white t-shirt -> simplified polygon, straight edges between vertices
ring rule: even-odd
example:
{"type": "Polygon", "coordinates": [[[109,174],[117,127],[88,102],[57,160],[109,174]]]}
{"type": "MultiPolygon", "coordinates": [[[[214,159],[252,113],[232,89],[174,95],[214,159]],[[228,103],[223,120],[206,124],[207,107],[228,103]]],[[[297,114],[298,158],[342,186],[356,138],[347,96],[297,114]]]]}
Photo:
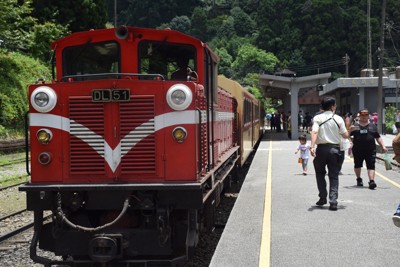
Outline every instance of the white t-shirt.
{"type": "Polygon", "coordinates": [[[317,138],[316,140],[316,144],[340,144],[341,140],[341,134],[347,132],[343,118],[337,115],[334,115],[332,111],[326,111],[319,114],[314,117],[313,121],[312,132],[318,132],[317,138]]]}
{"type": "Polygon", "coordinates": [[[298,148],[300,152],[300,157],[303,159],[307,159],[309,158],[310,150],[310,145],[306,143],[307,144],[299,144],[298,148]]]}

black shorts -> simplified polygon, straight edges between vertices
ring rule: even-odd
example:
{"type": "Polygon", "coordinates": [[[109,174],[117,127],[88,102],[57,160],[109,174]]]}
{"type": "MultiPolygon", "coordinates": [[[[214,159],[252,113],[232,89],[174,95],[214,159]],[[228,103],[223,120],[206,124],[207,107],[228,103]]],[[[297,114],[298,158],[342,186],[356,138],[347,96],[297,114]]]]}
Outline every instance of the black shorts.
{"type": "Polygon", "coordinates": [[[353,150],[354,162],[354,168],[359,168],[363,167],[363,161],[365,161],[367,169],[370,170],[375,170],[376,154],[376,150],[374,149],[372,150],[353,150]]]}

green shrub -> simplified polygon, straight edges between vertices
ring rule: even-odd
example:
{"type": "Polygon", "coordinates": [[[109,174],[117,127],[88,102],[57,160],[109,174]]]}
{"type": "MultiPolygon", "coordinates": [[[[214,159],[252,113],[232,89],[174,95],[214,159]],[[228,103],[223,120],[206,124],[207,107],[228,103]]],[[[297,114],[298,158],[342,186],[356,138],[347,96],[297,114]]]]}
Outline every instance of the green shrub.
{"type": "Polygon", "coordinates": [[[392,134],[393,132],[393,126],[395,123],[396,107],[393,105],[387,105],[385,109],[385,133],[392,134]]]}
{"type": "Polygon", "coordinates": [[[28,109],[27,94],[27,86],[35,82],[38,77],[48,80],[51,78],[49,69],[46,67],[39,61],[26,56],[19,53],[0,51],[0,125],[6,129],[17,130],[23,129],[24,125],[24,115],[28,109]]]}

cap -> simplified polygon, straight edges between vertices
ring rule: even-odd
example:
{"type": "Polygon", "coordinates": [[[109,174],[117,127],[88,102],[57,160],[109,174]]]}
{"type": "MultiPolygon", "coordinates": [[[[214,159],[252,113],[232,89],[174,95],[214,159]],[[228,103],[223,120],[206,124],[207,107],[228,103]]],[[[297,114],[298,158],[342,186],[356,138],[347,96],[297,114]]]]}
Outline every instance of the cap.
{"type": "Polygon", "coordinates": [[[359,115],[369,115],[369,113],[368,109],[364,108],[362,109],[361,109],[359,113],[361,114],[359,115]]]}

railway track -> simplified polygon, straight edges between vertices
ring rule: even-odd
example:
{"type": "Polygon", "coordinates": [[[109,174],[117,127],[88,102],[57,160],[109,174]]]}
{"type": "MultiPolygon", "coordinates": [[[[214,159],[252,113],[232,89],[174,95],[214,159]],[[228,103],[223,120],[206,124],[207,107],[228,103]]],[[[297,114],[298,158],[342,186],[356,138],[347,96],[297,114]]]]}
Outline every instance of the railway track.
{"type": "Polygon", "coordinates": [[[0,141],[0,152],[10,152],[23,150],[25,147],[25,139],[18,139],[14,140],[4,140],[0,141]]]}
{"type": "Polygon", "coordinates": [[[2,217],[0,220],[2,227],[0,227],[0,243],[15,236],[24,231],[32,227],[33,225],[33,217],[30,212],[25,209],[24,209],[2,217]],[[27,218],[31,217],[31,219],[30,220],[27,218]]]}
{"type": "MultiPolygon", "coordinates": [[[[9,239],[25,231],[30,228],[34,225],[33,219],[33,215],[32,211],[28,211],[27,209],[22,209],[11,214],[4,216],[0,218],[0,243],[9,239]]],[[[49,214],[43,218],[45,221],[51,217],[50,212],[46,212],[49,214]]]]}
{"type": "Polygon", "coordinates": [[[26,158],[25,160],[25,156],[24,158],[19,158],[13,159],[8,162],[4,163],[0,163],[0,168],[12,165],[21,163],[25,162],[26,158]]]}
{"type": "MultiPolygon", "coordinates": [[[[14,184],[8,186],[0,187],[0,191],[6,190],[11,188],[14,187],[21,185],[26,183],[26,181],[22,181],[24,182],[21,182],[14,184]]],[[[23,177],[25,176],[21,176],[21,178],[23,177]]]]}

